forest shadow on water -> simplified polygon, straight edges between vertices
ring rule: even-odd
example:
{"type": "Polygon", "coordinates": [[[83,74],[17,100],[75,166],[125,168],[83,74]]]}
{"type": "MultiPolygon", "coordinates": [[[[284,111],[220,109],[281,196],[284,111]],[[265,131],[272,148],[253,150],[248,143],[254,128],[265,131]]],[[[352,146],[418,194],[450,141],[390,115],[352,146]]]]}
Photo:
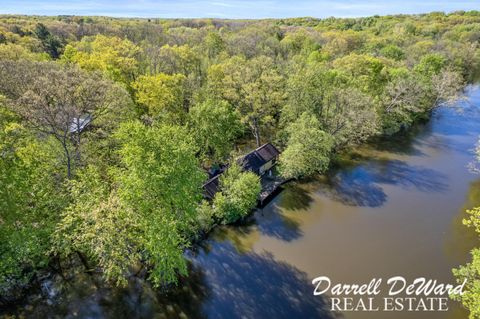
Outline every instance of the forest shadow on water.
{"type": "Polygon", "coordinates": [[[227,240],[233,245],[237,252],[244,253],[251,251],[254,244],[260,236],[266,236],[275,238],[287,242],[289,242],[299,238],[303,235],[300,224],[287,216],[282,215],[278,210],[277,206],[270,206],[261,210],[257,210],[256,213],[242,221],[228,226],[217,228],[212,236],[215,240],[220,241],[227,240]]]}
{"type": "MultiPolygon", "coordinates": [[[[211,236],[216,240],[228,240],[235,248],[239,252],[247,252],[251,251],[254,243],[261,236],[268,236],[286,242],[290,242],[303,236],[300,223],[296,220],[292,218],[291,214],[284,214],[283,211],[288,211],[294,214],[299,213],[304,213],[314,201],[313,193],[313,189],[306,188],[304,183],[291,182],[274,198],[266,205],[258,209],[254,213],[242,220],[231,225],[217,228],[211,236]]],[[[310,186],[317,185],[312,183],[310,186]]]]}
{"type": "Polygon", "coordinates": [[[380,207],[387,201],[387,195],[381,185],[392,185],[407,189],[415,189],[416,191],[430,193],[446,192],[448,189],[447,177],[443,174],[435,170],[419,166],[410,165],[406,162],[395,159],[378,158],[374,159],[369,159],[361,162],[356,166],[347,169],[345,168],[329,173],[325,179],[324,186],[319,188],[318,192],[332,199],[351,206],[372,207],[380,207]]]}
{"type": "Polygon", "coordinates": [[[82,273],[72,281],[57,283],[54,289],[62,292],[58,298],[53,297],[50,301],[38,299],[38,303],[32,302],[15,315],[20,317],[37,318],[215,318],[315,318],[327,319],[342,318],[339,314],[330,312],[328,303],[323,296],[312,296],[313,286],[305,273],[286,263],[274,260],[272,254],[240,253],[236,252],[228,241],[214,242],[206,240],[198,250],[187,253],[189,261],[189,275],[180,279],[178,286],[166,291],[154,288],[144,280],[136,277],[130,279],[128,286],[124,288],[114,288],[105,286],[100,279],[82,273]]]}
{"type": "Polygon", "coordinates": [[[257,228],[262,234],[267,236],[272,237],[288,242],[297,239],[302,236],[300,226],[297,222],[278,212],[278,210],[275,206],[263,210],[256,215],[256,219],[261,219],[261,222],[257,224],[257,228]]]}
{"type": "Polygon", "coordinates": [[[107,284],[96,274],[92,275],[80,272],[66,280],[55,276],[48,282],[50,293],[50,297],[43,288],[38,290],[35,295],[32,294],[26,302],[27,306],[9,313],[19,318],[166,318],[205,318],[201,312],[202,303],[207,298],[209,293],[204,284],[205,278],[201,271],[189,264],[189,277],[180,277],[178,286],[166,290],[155,288],[142,277],[130,277],[127,287],[114,287],[107,284]]]}
{"type": "Polygon", "coordinates": [[[340,314],[330,312],[328,302],[323,296],[313,296],[313,286],[307,274],[287,263],[275,260],[272,254],[266,252],[259,254],[251,252],[242,254],[236,252],[228,241],[222,242],[207,242],[210,247],[206,250],[201,249],[193,261],[202,268],[208,278],[208,286],[211,293],[205,303],[203,309],[209,318],[325,318],[341,318],[340,314]]]}
{"type": "Polygon", "coordinates": [[[372,139],[367,145],[372,148],[378,151],[401,155],[416,156],[427,156],[421,149],[419,142],[422,137],[429,136],[432,131],[432,126],[431,122],[422,121],[391,136],[380,136],[372,139]]]}

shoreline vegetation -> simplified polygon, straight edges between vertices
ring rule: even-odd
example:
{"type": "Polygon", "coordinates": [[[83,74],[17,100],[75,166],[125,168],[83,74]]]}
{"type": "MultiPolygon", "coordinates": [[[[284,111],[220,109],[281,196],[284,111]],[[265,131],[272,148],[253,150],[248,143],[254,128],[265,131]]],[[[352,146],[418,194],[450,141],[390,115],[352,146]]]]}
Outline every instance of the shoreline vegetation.
{"type": "Polygon", "coordinates": [[[56,17],[0,15],[0,305],[14,302],[45,271],[57,272],[67,279],[74,271],[101,274],[106,284],[122,286],[133,276],[141,275],[158,288],[177,283],[179,275],[187,276],[187,264],[182,252],[215,225],[231,223],[249,214],[256,203],[260,188],[259,176],[250,172],[242,172],[233,159],[269,141],[281,150],[277,173],[286,179],[297,179],[324,173],[337,155],[378,136],[388,136],[407,129],[420,120],[427,120],[433,108],[456,101],[466,84],[473,81],[480,69],[480,11],[445,13],[437,12],[419,15],[378,16],[350,19],[320,19],[306,18],[251,20],[189,19],[148,19],[62,16],[56,17]],[[228,162],[232,164],[220,179],[220,190],[210,202],[202,198],[202,185],[207,179],[207,169],[228,162]]]}

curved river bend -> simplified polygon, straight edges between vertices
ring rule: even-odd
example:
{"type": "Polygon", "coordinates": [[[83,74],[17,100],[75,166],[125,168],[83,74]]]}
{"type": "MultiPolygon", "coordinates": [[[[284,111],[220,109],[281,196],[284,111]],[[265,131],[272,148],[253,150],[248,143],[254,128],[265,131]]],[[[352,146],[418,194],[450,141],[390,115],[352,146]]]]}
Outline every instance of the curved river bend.
{"type": "Polygon", "coordinates": [[[363,283],[375,278],[387,278],[398,275],[411,279],[425,277],[454,284],[450,269],[467,262],[469,249],[478,244],[473,233],[461,225],[465,209],[480,205],[480,177],[469,172],[466,166],[474,159],[473,149],[480,132],[480,87],[474,86],[467,90],[469,101],[458,103],[458,108],[439,108],[428,123],[417,127],[407,134],[359,148],[327,176],[307,182],[290,184],[271,202],[242,225],[217,228],[201,246],[188,253],[191,264],[190,276],[183,279],[175,291],[165,296],[140,281],[132,282],[128,288],[112,290],[95,284],[87,278],[79,278],[77,282],[63,285],[64,293],[58,294],[59,287],[54,285],[45,290],[51,294],[49,299],[33,294],[25,303],[3,313],[23,314],[28,317],[133,318],[357,318],[367,319],[384,318],[461,319],[468,315],[450,300],[448,312],[404,312],[376,313],[366,312],[330,313],[328,301],[313,295],[312,279],[318,276],[329,276],[333,283],[363,283]]]}

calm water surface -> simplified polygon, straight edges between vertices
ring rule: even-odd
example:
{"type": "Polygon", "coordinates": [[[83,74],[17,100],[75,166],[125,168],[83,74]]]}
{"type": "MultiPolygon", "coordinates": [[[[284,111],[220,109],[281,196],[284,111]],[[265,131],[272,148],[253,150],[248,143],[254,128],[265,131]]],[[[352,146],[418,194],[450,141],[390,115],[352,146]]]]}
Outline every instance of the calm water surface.
{"type": "Polygon", "coordinates": [[[3,313],[22,314],[28,317],[135,318],[347,318],[358,319],[390,318],[455,319],[466,318],[466,314],[453,302],[449,302],[449,311],[445,313],[380,313],[358,312],[338,314],[330,312],[328,301],[312,295],[311,280],[318,276],[329,276],[334,283],[363,283],[375,278],[387,278],[398,275],[411,279],[418,277],[432,278],[447,283],[455,283],[450,270],[468,260],[468,251],[478,243],[474,235],[461,224],[465,209],[480,205],[480,176],[470,173],[466,167],[474,158],[472,150],[480,133],[480,87],[473,87],[468,90],[469,101],[460,103],[456,109],[442,108],[436,111],[429,123],[417,127],[408,134],[360,148],[327,176],[306,182],[289,184],[272,202],[257,212],[243,225],[216,229],[206,241],[188,254],[191,264],[190,277],[184,278],[175,292],[164,295],[138,280],[125,289],[108,289],[86,277],[63,285],[63,294],[58,284],[42,289],[50,294],[50,299],[32,294],[24,304],[3,313]]]}

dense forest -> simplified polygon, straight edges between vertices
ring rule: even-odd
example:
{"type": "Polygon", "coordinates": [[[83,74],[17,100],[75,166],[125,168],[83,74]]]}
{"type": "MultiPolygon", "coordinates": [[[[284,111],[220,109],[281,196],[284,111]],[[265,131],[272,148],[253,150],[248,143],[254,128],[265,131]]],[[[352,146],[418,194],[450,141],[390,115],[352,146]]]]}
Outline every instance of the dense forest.
{"type": "Polygon", "coordinates": [[[160,288],[175,283],[178,276],[188,273],[183,251],[215,225],[230,223],[248,214],[255,205],[260,188],[259,177],[250,172],[244,172],[234,163],[237,156],[266,142],[273,142],[281,151],[277,173],[286,178],[301,178],[324,172],[337,155],[373,137],[390,135],[406,129],[417,121],[427,119],[434,108],[454,101],[467,83],[474,80],[480,68],[480,12],[463,12],[339,19],[220,20],[216,19],[176,20],[61,16],[55,17],[0,16],[0,294],[4,302],[12,300],[43,271],[50,269],[68,277],[71,268],[100,273],[113,285],[125,285],[129,277],[145,273],[149,281],[160,288]],[[212,201],[202,200],[202,184],[207,180],[207,169],[226,163],[231,163],[220,182],[221,189],[212,201]]]}

